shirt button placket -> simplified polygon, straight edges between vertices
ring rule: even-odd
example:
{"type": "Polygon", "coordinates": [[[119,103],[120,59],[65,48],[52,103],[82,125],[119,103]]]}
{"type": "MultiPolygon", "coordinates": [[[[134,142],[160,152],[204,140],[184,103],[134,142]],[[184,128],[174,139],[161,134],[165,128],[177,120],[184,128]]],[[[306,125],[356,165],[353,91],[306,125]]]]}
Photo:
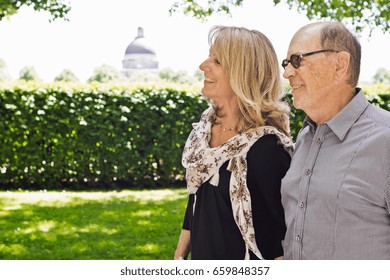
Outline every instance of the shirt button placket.
{"type": "Polygon", "coordinates": [[[320,149],[323,142],[323,136],[326,131],[323,126],[319,126],[315,134],[311,140],[311,147],[308,153],[308,156],[306,164],[306,169],[304,169],[300,188],[302,191],[298,199],[298,205],[299,209],[298,213],[296,217],[296,225],[297,225],[295,233],[295,246],[293,246],[294,254],[294,259],[302,259],[302,247],[303,245],[302,240],[304,232],[303,227],[303,222],[305,218],[307,207],[307,198],[309,189],[310,179],[313,171],[313,167],[315,163],[317,155],[320,149]]]}

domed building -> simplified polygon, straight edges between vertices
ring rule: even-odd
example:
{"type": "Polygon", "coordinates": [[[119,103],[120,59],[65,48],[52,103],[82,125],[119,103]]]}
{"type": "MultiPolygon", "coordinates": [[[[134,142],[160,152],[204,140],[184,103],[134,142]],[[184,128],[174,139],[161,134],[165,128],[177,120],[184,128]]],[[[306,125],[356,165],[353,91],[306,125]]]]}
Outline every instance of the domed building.
{"type": "Polygon", "coordinates": [[[144,32],[142,27],[138,27],[138,36],[127,46],[122,64],[123,65],[122,72],[125,76],[129,77],[137,71],[142,70],[149,70],[157,73],[158,67],[158,62],[155,50],[144,36],[144,32]]]}

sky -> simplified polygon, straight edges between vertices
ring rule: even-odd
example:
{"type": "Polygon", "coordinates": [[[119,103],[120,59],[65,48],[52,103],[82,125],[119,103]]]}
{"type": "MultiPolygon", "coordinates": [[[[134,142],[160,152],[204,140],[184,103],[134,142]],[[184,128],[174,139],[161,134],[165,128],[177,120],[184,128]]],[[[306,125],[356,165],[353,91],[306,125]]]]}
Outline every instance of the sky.
{"type": "MultiPolygon", "coordinates": [[[[22,68],[26,66],[34,66],[43,82],[51,82],[63,69],[70,69],[83,83],[92,75],[95,68],[105,64],[113,66],[119,70],[122,68],[122,61],[127,47],[137,35],[137,27],[143,27],[145,36],[155,48],[159,62],[159,69],[170,68],[174,70],[185,70],[191,74],[197,70],[200,63],[207,58],[209,47],[207,38],[209,29],[215,25],[239,26],[261,31],[272,41],[280,61],[285,58],[291,37],[300,27],[310,22],[306,17],[295,10],[290,10],[286,4],[274,5],[272,0],[245,0],[243,5],[232,10],[232,16],[214,15],[205,22],[179,13],[170,16],[169,10],[175,0],[70,0],[71,6],[69,21],[57,20],[49,23],[50,15],[44,12],[35,12],[31,7],[22,7],[18,13],[0,22],[0,59],[6,61],[8,72],[13,79],[17,79],[22,68]]],[[[378,29],[369,37],[366,31],[358,36],[362,45],[362,58],[361,81],[370,81],[378,68],[382,67],[390,69],[390,34],[384,34],[378,29]]]]}

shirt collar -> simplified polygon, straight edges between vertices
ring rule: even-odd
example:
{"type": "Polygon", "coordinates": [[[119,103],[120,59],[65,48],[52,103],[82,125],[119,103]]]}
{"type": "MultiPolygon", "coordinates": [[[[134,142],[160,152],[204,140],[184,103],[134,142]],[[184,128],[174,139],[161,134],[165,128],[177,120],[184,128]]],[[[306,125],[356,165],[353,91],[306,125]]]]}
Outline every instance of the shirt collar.
{"type": "Polygon", "coordinates": [[[302,130],[307,126],[309,126],[309,128],[313,133],[314,134],[316,130],[317,126],[317,124],[313,121],[306,115],[306,116],[303,123],[302,130]]]}
{"type": "MultiPolygon", "coordinates": [[[[356,88],[356,93],[352,100],[338,113],[329,121],[328,120],[327,124],[330,128],[337,136],[342,142],[347,133],[352,126],[361,115],[368,105],[369,103],[363,92],[362,88],[356,88]]],[[[303,128],[309,125],[314,132],[317,126],[307,115],[304,121],[303,128]]]]}

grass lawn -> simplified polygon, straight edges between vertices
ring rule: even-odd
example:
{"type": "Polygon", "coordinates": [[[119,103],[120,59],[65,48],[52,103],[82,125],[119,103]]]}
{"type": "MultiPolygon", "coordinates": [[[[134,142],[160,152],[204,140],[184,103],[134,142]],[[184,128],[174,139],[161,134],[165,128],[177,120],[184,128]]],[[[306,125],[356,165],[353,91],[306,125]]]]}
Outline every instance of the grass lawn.
{"type": "Polygon", "coordinates": [[[161,260],[172,259],[180,232],[187,199],[186,189],[164,189],[162,190],[138,190],[103,192],[0,192],[0,259],[15,260],[19,259],[32,260],[115,260],[125,259],[132,260],[161,260]]]}

